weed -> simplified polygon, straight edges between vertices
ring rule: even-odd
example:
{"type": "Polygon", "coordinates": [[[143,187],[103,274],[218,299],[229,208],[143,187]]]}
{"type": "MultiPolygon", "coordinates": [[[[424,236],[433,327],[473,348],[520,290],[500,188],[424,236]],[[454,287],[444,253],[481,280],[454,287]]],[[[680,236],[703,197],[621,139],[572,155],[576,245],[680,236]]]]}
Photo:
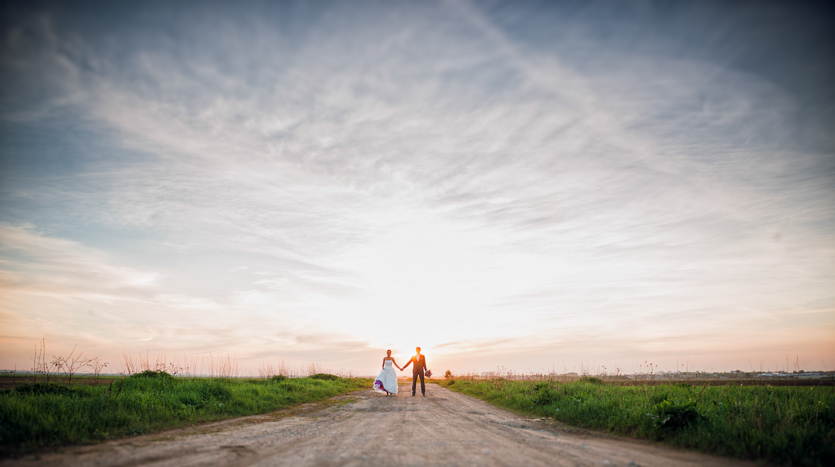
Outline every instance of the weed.
{"type": "Polygon", "coordinates": [[[99,357],[94,357],[96,358],[91,358],[87,360],[86,365],[92,369],[94,373],[95,379],[95,383],[93,384],[98,384],[99,377],[103,369],[106,368],[109,362],[102,362],[99,357]]]}
{"type": "Polygon", "coordinates": [[[83,358],[83,352],[76,354],[77,345],[75,345],[69,355],[65,357],[59,356],[53,356],[53,360],[50,364],[57,369],[63,371],[66,376],[68,377],[67,384],[71,384],[73,376],[82,368],[87,365],[89,360],[83,358]]]}

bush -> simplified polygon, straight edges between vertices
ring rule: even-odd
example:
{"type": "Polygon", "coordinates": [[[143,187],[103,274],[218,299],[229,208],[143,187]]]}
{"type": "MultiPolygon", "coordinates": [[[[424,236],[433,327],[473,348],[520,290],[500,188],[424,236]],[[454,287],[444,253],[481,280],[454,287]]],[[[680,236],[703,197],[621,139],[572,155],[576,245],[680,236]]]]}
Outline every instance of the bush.
{"type": "Polygon", "coordinates": [[[232,393],[227,384],[216,381],[209,381],[201,386],[199,393],[203,399],[207,400],[210,399],[214,399],[220,401],[227,401],[232,397],[232,393]]]}
{"type": "Polygon", "coordinates": [[[600,378],[588,376],[582,376],[579,380],[579,382],[587,383],[592,384],[596,384],[600,385],[605,384],[603,380],[600,378]]]}
{"type": "Polygon", "coordinates": [[[271,378],[270,377],[270,381],[275,382],[280,382],[284,381],[288,379],[288,377],[284,375],[276,375],[271,378]]]}
{"type": "Polygon", "coordinates": [[[550,405],[558,399],[558,395],[552,391],[550,384],[546,383],[537,383],[534,387],[534,391],[531,400],[534,404],[539,406],[550,405]]]}
{"type": "Polygon", "coordinates": [[[174,376],[162,370],[156,371],[149,370],[145,370],[145,371],[131,375],[130,378],[148,378],[166,380],[173,380],[174,376]]]}
{"type": "Polygon", "coordinates": [[[71,396],[75,393],[73,390],[66,386],[54,383],[35,383],[33,384],[25,384],[14,388],[14,392],[22,394],[42,395],[53,394],[67,396],[71,396]]]}
{"type": "Polygon", "coordinates": [[[185,406],[189,406],[197,408],[202,408],[204,404],[204,400],[200,399],[196,394],[183,394],[178,397],[178,401],[185,406]]]}
{"type": "Polygon", "coordinates": [[[311,379],[329,381],[336,381],[342,379],[337,376],[330,374],[326,374],[318,373],[320,374],[315,374],[308,377],[311,379]]]}
{"type": "Polygon", "coordinates": [[[672,402],[665,400],[653,406],[653,413],[646,414],[653,419],[653,423],[656,428],[667,430],[677,430],[688,426],[697,421],[700,417],[696,407],[695,401],[680,402],[678,401],[672,402]]]}

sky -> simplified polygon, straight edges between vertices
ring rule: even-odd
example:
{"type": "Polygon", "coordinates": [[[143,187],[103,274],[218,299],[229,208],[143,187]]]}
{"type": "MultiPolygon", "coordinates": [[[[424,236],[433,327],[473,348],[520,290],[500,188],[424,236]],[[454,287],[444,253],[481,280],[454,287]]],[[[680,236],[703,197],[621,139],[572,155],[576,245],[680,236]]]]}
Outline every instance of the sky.
{"type": "Polygon", "coordinates": [[[115,372],[124,353],[178,356],[230,355],[249,371],[274,362],[366,375],[376,374],[387,349],[404,362],[420,346],[434,372],[637,372],[650,362],[663,370],[835,370],[835,33],[833,8],[809,2],[503,2],[458,0],[446,2],[3,2],[0,24],[0,368],[29,369],[36,344],[44,338],[49,356],[77,349],[107,361],[115,372]]]}

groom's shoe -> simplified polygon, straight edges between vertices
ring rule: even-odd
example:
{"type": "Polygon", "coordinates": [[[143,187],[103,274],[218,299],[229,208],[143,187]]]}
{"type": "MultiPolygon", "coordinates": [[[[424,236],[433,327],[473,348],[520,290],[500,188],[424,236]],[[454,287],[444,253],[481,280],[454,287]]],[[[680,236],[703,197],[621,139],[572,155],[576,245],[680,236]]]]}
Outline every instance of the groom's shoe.
{"type": "Polygon", "coordinates": [[[423,397],[427,397],[426,396],[425,392],[424,394],[422,394],[423,397]]]}
{"type": "Polygon", "coordinates": [[[415,395],[413,392],[412,397],[415,397],[415,395]]]}

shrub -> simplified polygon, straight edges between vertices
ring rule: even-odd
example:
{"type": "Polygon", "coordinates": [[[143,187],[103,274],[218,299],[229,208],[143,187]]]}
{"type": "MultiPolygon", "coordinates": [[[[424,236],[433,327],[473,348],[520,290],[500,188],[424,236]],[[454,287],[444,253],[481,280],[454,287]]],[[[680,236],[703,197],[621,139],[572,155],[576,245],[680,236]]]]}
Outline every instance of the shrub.
{"type": "Polygon", "coordinates": [[[534,391],[531,400],[534,404],[540,406],[552,404],[553,402],[557,401],[558,397],[556,393],[552,391],[550,384],[546,383],[537,383],[534,387],[534,391]]]}
{"type": "Polygon", "coordinates": [[[579,380],[579,382],[587,383],[592,384],[596,384],[600,385],[605,384],[603,380],[601,378],[588,376],[582,376],[579,380]]]}
{"type": "Polygon", "coordinates": [[[653,419],[653,423],[656,428],[668,430],[677,430],[688,426],[697,421],[700,416],[697,410],[695,401],[678,402],[678,401],[672,402],[665,400],[653,406],[653,412],[646,415],[653,419]]]}
{"type": "Polygon", "coordinates": [[[54,383],[35,383],[33,384],[25,384],[14,388],[14,392],[24,394],[40,395],[53,394],[67,396],[71,396],[74,394],[73,390],[66,386],[54,383]]]}
{"type": "Polygon", "coordinates": [[[270,377],[270,381],[275,382],[280,382],[284,381],[288,379],[288,377],[284,375],[276,375],[271,378],[270,377]]]}
{"type": "Polygon", "coordinates": [[[156,371],[149,370],[145,370],[145,371],[131,375],[130,378],[151,378],[165,380],[170,380],[174,379],[174,376],[162,370],[156,371]]]}
{"type": "Polygon", "coordinates": [[[310,379],[320,380],[331,381],[336,381],[340,379],[339,377],[331,374],[327,374],[320,373],[309,376],[310,379]]]}
{"type": "Polygon", "coordinates": [[[214,399],[220,401],[228,401],[232,396],[232,391],[227,387],[229,386],[217,381],[209,381],[201,386],[199,393],[203,399],[214,399]]]}
{"type": "Polygon", "coordinates": [[[184,394],[180,395],[178,399],[180,403],[186,406],[190,406],[192,407],[199,408],[203,407],[203,400],[198,397],[194,394],[184,394]]]}

